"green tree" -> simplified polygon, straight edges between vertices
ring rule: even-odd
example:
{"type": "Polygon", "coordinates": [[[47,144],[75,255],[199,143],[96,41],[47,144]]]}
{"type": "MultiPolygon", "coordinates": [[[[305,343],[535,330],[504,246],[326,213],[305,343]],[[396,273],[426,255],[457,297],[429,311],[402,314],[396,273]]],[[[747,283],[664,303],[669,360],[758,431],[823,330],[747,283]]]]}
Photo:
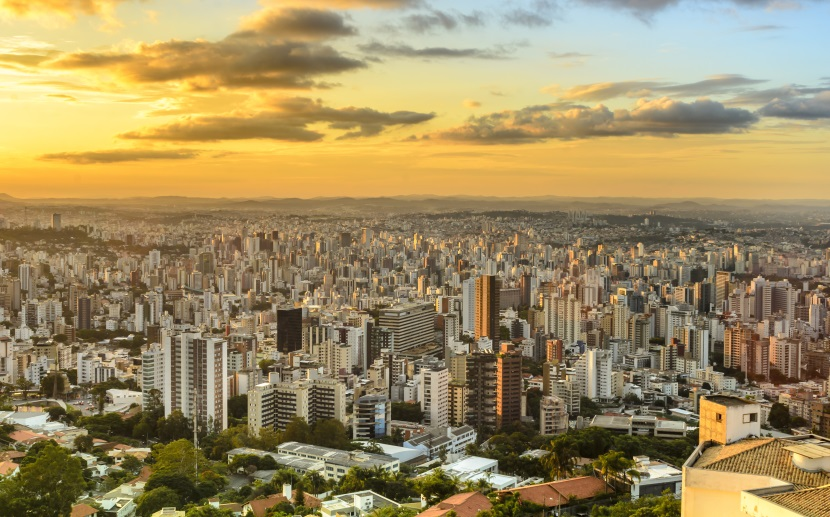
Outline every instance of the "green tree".
{"type": "Polygon", "coordinates": [[[598,471],[605,482],[607,486],[613,484],[615,492],[618,485],[617,480],[621,477],[627,481],[629,476],[633,476],[639,478],[639,472],[633,469],[634,463],[632,460],[625,457],[624,453],[617,451],[612,451],[600,456],[593,463],[594,468],[598,471]]]}
{"type": "Polygon", "coordinates": [[[370,513],[368,517],[413,517],[419,513],[418,511],[411,508],[400,506],[402,507],[386,506],[388,507],[379,508],[370,513]]]}
{"type": "Polygon", "coordinates": [[[339,421],[335,419],[325,419],[317,422],[314,427],[312,440],[315,445],[339,449],[345,449],[349,448],[350,442],[345,426],[339,421]]]}
{"type": "Polygon", "coordinates": [[[124,469],[135,475],[139,474],[145,464],[140,460],[134,456],[128,455],[121,462],[120,466],[124,469]]]}
{"type": "Polygon", "coordinates": [[[400,420],[410,422],[421,422],[423,419],[423,413],[420,404],[415,403],[395,402],[392,405],[392,420],[400,420]]]}
{"type": "Polygon", "coordinates": [[[239,419],[246,417],[248,410],[248,398],[246,394],[231,397],[228,401],[228,412],[229,416],[239,419]]]}
{"type": "Polygon", "coordinates": [[[658,497],[652,496],[641,497],[635,501],[624,500],[609,506],[594,506],[591,512],[591,517],[680,517],[681,513],[681,503],[680,499],[676,499],[672,493],[664,493],[664,495],[658,497]]]}
{"type": "Polygon", "coordinates": [[[771,407],[768,419],[769,425],[777,429],[789,429],[791,424],[791,417],[788,408],[783,404],[775,402],[771,407]]]}
{"type": "Polygon", "coordinates": [[[181,474],[190,477],[195,476],[197,463],[203,467],[207,466],[208,462],[201,450],[196,450],[191,441],[181,439],[165,445],[158,445],[154,447],[153,456],[155,460],[154,473],[172,473],[181,474]]]}
{"type": "Polygon", "coordinates": [[[551,440],[545,448],[548,451],[546,455],[542,457],[542,463],[548,471],[551,479],[556,480],[567,478],[573,473],[578,453],[577,448],[572,438],[566,435],[562,435],[551,440]]]}
{"type": "Polygon", "coordinates": [[[89,435],[82,435],[76,437],[74,441],[74,445],[77,451],[87,453],[92,451],[93,445],[93,437],[89,435]]]}
{"type": "Polygon", "coordinates": [[[457,480],[440,468],[437,468],[427,475],[417,478],[414,483],[416,491],[425,499],[428,506],[432,506],[445,499],[457,493],[458,493],[457,480]]]}
{"type": "Polygon", "coordinates": [[[62,447],[49,443],[39,451],[34,461],[22,466],[18,476],[0,481],[0,507],[5,515],[36,515],[40,517],[62,517],[70,514],[72,505],[83,492],[85,487],[83,476],[83,468],[79,459],[73,457],[62,447]]]}
{"type": "Polygon", "coordinates": [[[311,444],[313,439],[311,428],[303,417],[293,417],[286,426],[286,428],[283,434],[283,439],[287,442],[296,442],[308,444],[311,444]]]}
{"type": "Polygon", "coordinates": [[[161,486],[147,491],[138,498],[136,502],[137,503],[136,514],[139,517],[149,517],[154,513],[166,507],[178,507],[182,504],[179,495],[173,490],[165,486],[161,486]]]}
{"type": "Polygon", "coordinates": [[[195,501],[199,499],[199,494],[193,479],[183,474],[168,472],[159,473],[155,471],[150,477],[145,487],[145,491],[150,491],[163,487],[171,490],[175,492],[180,502],[184,504],[195,501]]]}
{"type": "Polygon", "coordinates": [[[199,507],[188,509],[185,515],[187,517],[233,517],[233,512],[226,509],[220,509],[209,506],[203,506],[199,507]]]}

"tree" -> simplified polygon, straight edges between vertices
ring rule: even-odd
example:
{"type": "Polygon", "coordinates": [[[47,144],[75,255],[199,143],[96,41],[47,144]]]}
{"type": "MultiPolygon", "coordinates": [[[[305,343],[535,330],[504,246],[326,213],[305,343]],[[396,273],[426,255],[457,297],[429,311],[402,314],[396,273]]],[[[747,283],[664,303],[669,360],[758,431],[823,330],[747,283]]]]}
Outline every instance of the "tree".
{"type": "Polygon", "coordinates": [[[663,495],[658,497],[650,496],[641,497],[635,501],[631,501],[625,500],[609,506],[594,506],[591,512],[591,517],[680,517],[681,513],[681,500],[674,497],[674,495],[668,492],[663,495]]]}
{"type": "Polygon", "coordinates": [[[414,517],[419,512],[411,508],[400,506],[402,507],[387,506],[375,510],[369,514],[369,517],[414,517]]]}
{"type": "Polygon", "coordinates": [[[87,453],[92,450],[94,441],[92,436],[88,435],[82,435],[76,437],[74,441],[74,445],[77,451],[87,453]]]}
{"type": "Polygon", "coordinates": [[[314,445],[338,449],[345,449],[349,448],[350,441],[345,428],[341,422],[335,419],[327,419],[316,422],[312,437],[314,445]]]}
{"type": "Polygon", "coordinates": [[[789,429],[791,425],[791,417],[788,408],[783,404],[775,402],[771,407],[768,419],[769,425],[774,428],[782,430],[785,429],[789,429]]]}
{"type": "Polygon", "coordinates": [[[178,500],[183,504],[195,501],[199,499],[199,494],[193,479],[183,474],[168,472],[154,472],[150,477],[145,486],[145,491],[151,491],[160,488],[166,488],[173,491],[177,496],[178,500]]]}
{"type": "Polygon", "coordinates": [[[138,475],[144,466],[143,462],[134,456],[129,455],[124,458],[121,463],[120,466],[134,475],[138,475]]]}
{"type": "Polygon", "coordinates": [[[34,383],[23,377],[19,377],[16,382],[17,387],[23,392],[24,400],[27,400],[28,396],[28,392],[33,386],[34,388],[34,383]]]}
{"type": "Polygon", "coordinates": [[[203,466],[207,465],[207,460],[203,455],[201,450],[196,450],[192,442],[185,439],[181,439],[165,445],[157,445],[154,449],[153,455],[155,459],[154,474],[167,473],[175,473],[191,477],[195,476],[197,463],[203,466]]]}
{"type": "Polygon", "coordinates": [[[239,419],[243,418],[247,416],[248,406],[248,398],[246,394],[231,397],[228,401],[228,412],[229,416],[239,419]]]}
{"type": "Polygon", "coordinates": [[[310,427],[304,418],[300,417],[293,417],[286,426],[283,437],[286,442],[296,442],[308,444],[312,444],[312,432],[310,427]]]}
{"type": "Polygon", "coordinates": [[[192,508],[186,511],[186,517],[233,517],[233,512],[226,509],[220,509],[209,506],[201,506],[203,507],[192,508]]]}
{"type": "Polygon", "coordinates": [[[182,504],[178,494],[168,487],[162,486],[147,491],[137,499],[136,515],[139,517],[149,517],[154,513],[166,507],[178,507],[182,504]]]}
{"type": "Polygon", "coordinates": [[[305,495],[301,484],[296,487],[295,491],[294,504],[296,506],[305,506],[305,495]]]}
{"type": "MultiPolygon", "coordinates": [[[[600,456],[593,464],[594,468],[599,471],[607,486],[621,476],[627,481],[629,476],[635,477],[639,478],[639,472],[633,469],[634,465],[633,461],[625,457],[624,453],[617,451],[612,451],[600,456]]],[[[617,483],[613,483],[616,492],[617,483]]]]}
{"type": "Polygon", "coordinates": [[[584,417],[591,418],[595,416],[600,415],[603,413],[602,409],[591,399],[582,395],[580,398],[580,410],[579,415],[584,417]]]}
{"type": "Polygon", "coordinates": [[[432,506],[458,492],[457,484],[457,480],[450,476],[442,468],[437,468],[430,473],[415,480],[415,488],[425,500],[428,506],[432,506]]]}
{"type": "Polygon", "coordinates": [[[563,435],[553,439],[549,443],[545,448],[549,452],[541,459],[542,463],[548,471],[550,476],[553,480],[557,480],[566,478],[573,472],[576,462],[578,451],[574,442],[570,437],[563,435]]]}
{"type": "Polygon", "coordinates": [[[46,446],[40,449],[35,460],[22,466],[18,476],[0,481],[0,507],[5,515],[35,515],[45,517],[61,517],[70,514],[72,505],[83,492],[85,487],[83,468],[79,459],[72,457],[68,451],[58,445],[48,442],[46,446]]]}
{"type": "Polygon", "coordinates": [[[420,405],[416,403],[396,402],[392,402],[392,420],[400,420],[410,422],[421,422],[423,419],[423,412],[420,405]]]}

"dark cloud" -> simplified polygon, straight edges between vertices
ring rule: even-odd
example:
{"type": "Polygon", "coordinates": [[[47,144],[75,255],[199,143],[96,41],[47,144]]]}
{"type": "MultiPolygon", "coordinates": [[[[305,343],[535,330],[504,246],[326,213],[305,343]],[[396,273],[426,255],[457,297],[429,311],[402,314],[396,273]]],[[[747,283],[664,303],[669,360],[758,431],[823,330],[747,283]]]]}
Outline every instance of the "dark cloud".
{"type": "Polygon", "coordinates": [[[323,123],[333,130],[348,131],[337,138],[341,139],[373,136],[390,127],[414,125],[430,120],[436,115],[429,113],[421,113],[406,111],[382,112],[368,108],[347,107],[338,109],[325,106],[318,100],[303,98],[266,100],[261,111],[247,113],[186,117],[172,123],[123,134],[118,136],[127,139],[166,140],[171,141],[206,141],[260,139],[267,139],[303,142],[311,142],[323,139],[327,135],[317,130],[312,130],[307,126],[323,123]]]}
{"type": "Polygon", "coordinates": [[[221,88],[257,88],[268,87],[301,89],[327,85],[314,80],[316,76],[337,74],[366,67],[364,62],[344,56],[332,47],[316,43],[288,41],[280,42],[266,42],[242,38],[232,37],[218,42],[198,41],[172,41],[140,44],[133,52],[81,52],[65,54],[43,65],[58,70],[82,70],[109,73],[122,82],[135,84],[172,83],[191,90],[211,90],[221,88]]]}
{"type": "Polygon", "coordinates": [[[44,62],[54,57],[60,53],[51,51],[50,52],[40,53],[20,52],[0,53],[0,67],[6,67],[18,69],[31,68],[35,68],[44,62]]]}
{"type": "Polygon", "coordinates": [[[752,79],[733,74],[725,74],[711,77],[705,80],[692,83],[679,84],[651,81],[629,81],[597,83],[575,86],[563,92],[551,91],[564,99],[575,100],[600,101],[620,97],[641,97],[653,94],[670,95],[680,97],[694,97],[739,92],[750,86],[765,82],[767,80],[752,79]]]}
{"type": "Polygon", "coordinates": [[[374,41],[370,43],[357,46],[360,50],[369,54],[398,57],[417,58],[455,58],[494,59],[505,59],[509,57],[513,50],[506,47],[496,47],[492,49],[484,49],[468,48],[464,49],[441,47],[433,47],[417,48],[403,44],[387,44],[374,41]]]}
{"type": "Polygon", "coordinates": [[[424,5],[423,0],[291,0],[282,3],[297,4],[305,7],[314,6],[326,8],[347,9],[365,8],[378,9],[395,9],[417,7],[424,5]]]}
{"type": "Polygon", "coordinates": [[[516,7],[504,13],[502,17],[505,24],[516,25],[531,28],[545,27],[552,24],[557,10],[556,4],[550,0],[535,0],[526,6],[516,7]]]}
{"type": "Polygon", "coordinates": [[[485,17],[483,13],[477,11],[469,14],[456,13],[434,10],[428,12],[411,14],[402,19],[402,25],[404,29],[418,33],[429,33],[433,32],[437,29],[448,30],[453,30],[460,26],[472,26],[476,27],[484,24],[485,17]]]}
{"type": "Polygon", "coordinates": [[[823,91],[808,98],[775,99],[760,109],[759,113],[764,116],[782,118],[810,120],[825,119],[830,118],[830,91],[823,91]]]}
{"type": "Polygon", "coordinates": [[[320,40],[335,37],[351,36],[357,34],[357,29],[347,23],[343,14],[332,11],[306,8],[289,8],[285,9],[265,9],[246,19],[243,24],[243,32],[237,33],[234,37],[270,36],[285,40],[320,40]]]}
{"type": "Polygon", "coordinates": [[[95,151],[85,152],[70,152],[46,154],[38,158],[42,160],[55,161],[62,161],[74,164],[86,165],[93,164],[104,164],[128,162],[164,160],[183,160],[196,158],[200,152],[189,150],[153,150],[131,149],[95,151]]]}
{"type": "Polygon", "coordinates": [[[666,98],[650,101],[640,101],[633,110],[620,110],[612,111],[601,105],[593,108],[575,107],[568,109],[564,106],[534,106],[515,111],[505,111],[478,117],[471,117],[465,125],[430,136],[434,138],[483,144],[511,144],[532,143],[552,139],[565,139],[619,136],[652,135],[672,136],[683,134],[717,134],[737,132],[747,129],[758,120],[757,116],[743,109],[727,108],[718,102],[703,100],[687,103],[666,98]]]}
{"type": "Polygon", "coordinates": [[[795,85],[788,85],[770,89],[747,91],[725,102],[726,104],[735,105],[749,105],[768,104],[775,100],[783,100],[830,91],[830,88],[822,88],[806,87],[795,85]]]}

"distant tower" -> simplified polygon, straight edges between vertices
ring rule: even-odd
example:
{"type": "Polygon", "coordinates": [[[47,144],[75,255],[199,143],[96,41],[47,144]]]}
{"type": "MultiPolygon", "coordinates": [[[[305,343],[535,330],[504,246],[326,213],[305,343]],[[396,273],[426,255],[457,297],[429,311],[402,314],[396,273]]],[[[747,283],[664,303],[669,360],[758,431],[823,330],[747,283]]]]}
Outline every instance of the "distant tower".
{"type": "Polygon", "coordinates": [[[62,227],[61,214],[57,213],[53,213],[52,216],[52,229],[55,231],[61,231],[62,227]]]}
{"type": "Polygon", "coordinates": [[[475,338],[487,337],[497,343],[500,338],[500,321],[499,308],[500,282],[496,276],[481,276],[476,279],[475,288],[475,338]]]}

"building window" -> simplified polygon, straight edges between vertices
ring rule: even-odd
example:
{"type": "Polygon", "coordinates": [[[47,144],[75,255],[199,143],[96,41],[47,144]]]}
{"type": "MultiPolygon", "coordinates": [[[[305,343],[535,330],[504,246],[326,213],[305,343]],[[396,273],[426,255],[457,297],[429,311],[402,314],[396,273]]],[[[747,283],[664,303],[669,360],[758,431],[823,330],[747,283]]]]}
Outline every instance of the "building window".
{"type": "Polygon", "coordinates": [[[743,417],[743,423],[750,423],[757,422],[758,418],[758,414],[756,413],[751,413],[749,414],[744,414],[743,417]]]}
{"type": "Polygon", "coordinates": [[[718,422],[722,422],[723,420],[723,415],[719,413],[717,413],[716,416],[716,421],[718,422]]]}

